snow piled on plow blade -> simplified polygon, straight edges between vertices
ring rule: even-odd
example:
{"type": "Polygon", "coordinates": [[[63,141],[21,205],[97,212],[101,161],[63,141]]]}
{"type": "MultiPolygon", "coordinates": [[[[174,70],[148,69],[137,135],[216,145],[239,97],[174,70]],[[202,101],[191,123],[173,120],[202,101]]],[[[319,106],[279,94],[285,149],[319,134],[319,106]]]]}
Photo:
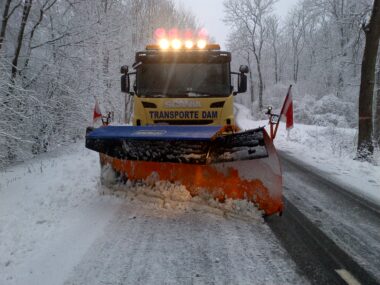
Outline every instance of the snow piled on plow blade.
{"type": "MultiPolygon", "coordinates": [[[[132,201],[137,200],[146,204],[154,205],[157,207],[170,210],[181,210],[187,212],[193,211],[212,214],[220,216],[242,219],[262,223],[264,212],[258,209],[254,204],[247,200],[239,200],[227,199],[222,203],[218,202],[206,191],[200,191],[199,195],[193,197],[185,186],[179,183],[172,183],[168,181],[161,181],[157,172],[153,172],[143,181],[133,182],[129,180],[126,184],[121,183],[110,184],[102,188],[104,194],[109,194],[132,201]]],[[[112,183],[115,181],[115,174],[110,166],[103,173],[103,179],[108,179],[112,183]]]]}

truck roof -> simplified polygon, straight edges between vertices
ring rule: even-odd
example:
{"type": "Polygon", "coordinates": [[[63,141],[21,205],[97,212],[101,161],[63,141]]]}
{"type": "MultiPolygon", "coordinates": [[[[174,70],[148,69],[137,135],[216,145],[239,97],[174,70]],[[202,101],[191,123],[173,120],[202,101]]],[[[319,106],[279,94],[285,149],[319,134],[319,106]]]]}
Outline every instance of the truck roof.
{"type": "Polygon", "coordinates": [[[153,50],[146,50],[135,53],[136,55],[134,67],[142,63],[171,63],[175,62],[180,63],[227,63],[231,62],[231,53],[229,52],[217,50],[153,50]]]}

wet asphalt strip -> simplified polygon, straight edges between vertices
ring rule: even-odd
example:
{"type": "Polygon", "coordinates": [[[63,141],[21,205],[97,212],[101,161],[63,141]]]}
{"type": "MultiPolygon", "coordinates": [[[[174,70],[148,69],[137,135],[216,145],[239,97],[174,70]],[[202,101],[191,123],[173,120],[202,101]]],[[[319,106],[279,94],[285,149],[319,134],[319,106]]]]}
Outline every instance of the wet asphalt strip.
{"type": "Polygon", "coordinates": [[[267,217],[266,222],[297,265],[302,274],[306,276],[312,284],[358,284],[343,279],[337,272],[339,270],[344,270],[348,272],[361,284],[379,284],[374,277],[373,277],[361,267],[348,255],[342,250],[328,237],[311,222],[291,203],[285,199],[285,210],[282,217],[275,216],[267,217]]]}
{"type": "MultiPolygon", "coordinates": [[[[285,205],[285,209],[282,217],[275,216],[267,217],[266,222],[297,265],[300,273],[307,277],[312,284],[347,284],[351,285],[358,284],[380,284],[376,279],[356,262],[331,239],[324,233],[304,215],[288,200],[284,199],[285,205]]],[[[373,205],[368,204],[359,197],[354,196],[343,189],[339,186],[335,185],[316,174],[312,174],[314,178],[324,183],[328,183],[343,194],[347,196],[352,200],[371,211],[378,213],[378,208],[373,205]]],[[[297,163],[282,155],[281,158],[284,164],[292,164],[292,167],[297,167],[297,163]]],[[[300,171],[305,171],[304,165],[298,166],[300,171]]],[[[308,168],[308,176],[312,172],[308,168]]]]}

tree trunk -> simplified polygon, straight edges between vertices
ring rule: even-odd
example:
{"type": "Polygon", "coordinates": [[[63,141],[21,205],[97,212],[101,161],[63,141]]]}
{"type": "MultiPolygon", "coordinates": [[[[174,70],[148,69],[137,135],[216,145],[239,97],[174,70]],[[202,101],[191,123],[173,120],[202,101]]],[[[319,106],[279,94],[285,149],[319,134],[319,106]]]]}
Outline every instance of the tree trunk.
{"type": "Polygon", "coordinates": [[[293,78],[295,85],[298,81],[298,77],[299,67],[299,60],[298,55],[295,54],[294,56],[293,71],[293,78]]]}
{"type": "Polygon", "coordinates": [[[8,12],[9,14],[10,3],[11,5],[12,0],[7,0],[5,4],[2,20],[2,23],[0,33],[0,49],[1,51],[4,40],[6,31],[6,29],[9,17],[8,12]]]}
{"type": "Polygon", "coordinates": [[[262,74],[261,70],[261,66],[259,64],[258,66],[259,82],[259,110],[262,111],[263,109],[263,95],[264,87],[262,74]]]}
{"type": "Polygon", "coordinates": [[[31,48],[34,36],[35,33],[38,27],[41,23],[44,17],[44,12],[46,12],[42,9],[41,8],[39,18],[37,22],[33,27],[30,33],[29,39],[29,43],[26,60],[25,61],[23,69],[25,69],[28,67],[32,51],[32,49],[31,48]]]}
{"type": "Polygon", "coordinates": [[[276,48],[274,48],[274,67],[275,83],[276,85],[279,81],[278,68],[278,56],[276,48]]]}
{"type": "Polygon", "coordinates": [[[380,146],[380,57],[378,54],[378,62],[376,78],[376,90],[375,94],[376,98],[375,115],[374,126],[375,138],[375,142],[379,148],[380,146]]]}
{"type": "MultiPolygon", "coordinates": [[[[110,36],[109,38],[108,36],[103,38],[101,42],[102,46],[102,61],[103,81],[104,93],[104,97],[109,107],[113,106],[112,105],[111,94],[110,95],[111,87],[111,83],[109,71],[110,69],[110,57],[109,42],[110,36]]],[[[109,0],[102,0],[103,10],[104,23],[105,29],[103,33],[109,30],[110,30],[109,17],[109,13],[110,5],[109,0]]]]}
{"type": "Polygon", "coordinates": [[[276,85],[279,81],[278,68],[278,55],[276,43],[275,41],[272,46],[273,47],[274,57],[274,73],[275,83],[276,85]]]}
{"type": "Polygon", "coordinates": [[[340,9],[339,15],[337,12],[336,19],[336,20],[339,26],[340,42],[340,53],[338,78],[338,82],[337,97],[341,98],[344,86],[344,75],[345,65],[344,63],[346,55],[345,48],[346,42],[345,35],[344,20],[343,20],[345,16],[344,12],[345,10],[345,1],[341,0],[339,9],[340,9]]]}
{"type": "Polygon", "coordinates": [[[357,159],[364,160],[370,161],[374,150],[373,143],[373,110],[374,88],[375,79],[376,61],[379,44],[380,34],[380,0],[375,0],[374,3],[372,14],[369,24],[364,27],[366,38],[365,48],[363,58],[361,76],[361,82],[359,100],[359,129],[358,140],[357,159]]]}
{"type": "Polygon", "coordinates": [[[262,111],[263,107],[263,93],[264,89],[263,78],[261,70],[261,57],[256,52],[254,48],[253,51],[256,60],[258,76],[259,78],[259,110],[262,111]]]}
{"type": "MultiPolygon", "coordinates": [[[[53,17],[51,16],[49,16],[50,23],[50,27],[51,39],[52,40],[56,38],[55,33],[55,31],[53,23],[53,17]]],[[[51,46],[52,46],[53,60],[54,66],[57,62],[57,51],[56,44],[54,41],[51,46]]]]}
{"type": "MultiPolygon", "coordinates": [[[[251,106],[251,108],[255,100],[254,93],[254,84],[252,71],[249,72],[250,89],[251,106]]],[[[249,67],[250,69],[251,67],[251,59],[249,51],[247,54],[247,63],[249,67]]]]}
{"type": "Polygon", "coordinates": [[[249,72],[250,88],[250,94],[251,100],[251,104],[253,104],[255,100],[254,87],[253,73],[251,72],[249,72]]]}
{"type": "Polygon", "coordinates": [[[29,15],[30,10],[32,5],[32,0],[25,0],[24,6],[23,9],[23,13],[21,21],[20,29],[18,35],[17,43],[15,53],[12,62],[12,80],[13,82],[16,77],[18,68],[18,61],[21,49],[23,42],[24,34],[26,25],[29,15]]]}

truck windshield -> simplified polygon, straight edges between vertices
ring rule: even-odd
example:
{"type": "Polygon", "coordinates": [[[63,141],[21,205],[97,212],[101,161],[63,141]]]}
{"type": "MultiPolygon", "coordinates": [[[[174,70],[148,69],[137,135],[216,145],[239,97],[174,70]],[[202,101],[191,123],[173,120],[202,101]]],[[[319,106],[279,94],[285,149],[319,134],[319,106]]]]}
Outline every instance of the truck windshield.
{"type": "Polygon", "coordinates": [[[145,97],[199,97],[222,96],[230,96],[230,84],[229,63],[223,63],[145,63],[138,67],[137,74],[137,95],[145,97]]]}

